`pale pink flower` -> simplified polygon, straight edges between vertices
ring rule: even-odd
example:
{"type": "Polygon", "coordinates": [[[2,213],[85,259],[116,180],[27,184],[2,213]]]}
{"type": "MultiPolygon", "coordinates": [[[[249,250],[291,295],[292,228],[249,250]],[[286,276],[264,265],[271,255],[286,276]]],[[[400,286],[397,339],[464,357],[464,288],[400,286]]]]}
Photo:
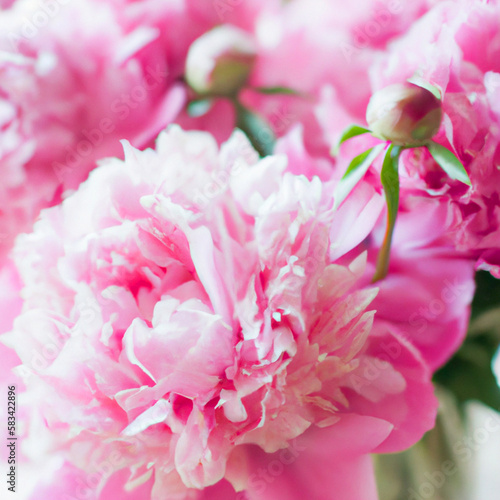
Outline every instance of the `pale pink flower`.
{"type": "MultiPolygon", "coordinates": [[[[272,498],[281,487],[292,498],[328,498],[334,488],[344,499],[377,498],[368,453],[400,450],[415,442],[433,425],[436,407],[427,363],[401,327],[385,315],[379,318],[373,305],[378,289],[366,281],[366,239],[380,218],[384,198],[368,183],[360,184],[337,211],[333,209],[333,181],[293,174],[294,156],[275,155],[261,159],[238,131],[220,150],[210,134],[183,131],[175,127],[159,136],[155,150],[138,151],[125,142],[125,160],[107,159],[62,205],[44,211],[32,234],[19,236],[14,255],[23,280],[24,310],[4,339],[20,356],[27,386],[26,400],[35,422],[39,413],[37,432],[24,438],[28,456],[37,454],[34,442],[47,435],[47,448],[59,461],[64,484],[43,490],[47,498],[66,484],[95,475],[88,498],[106,498],[139,488],[144,499],[272,498]],[[262,468],[284,467],[275,483],[259,475],[262,468]]],[[[439,349],[447,342],[439,336],[439,349]]]]}
{"type": "MultiPolygon", "coordinates": [[[[21,287],[20,279],[15,267],[11,261],[6,261],[0,268],[0,334],[8,332],[12,329],[14,319],[21,312],[22,302],[21,298],[19,294],[21,287]]],[[[0,417],[0,425],[7,431],[12,422],[8,422],[9,410],[7,395],[8,388],[14,386],[17,393],[21,392],[23,385],[21,380],[12,372],[13,368],[19,365],[20,360],[15,351],[7,347],[0,341],[0,357],[2,365],[0,372],[0,381],[6,392],[6,395],[0,405],[1,414],[0,417]]],[[[6,464],[10,454],[10,450],[7,446],[3,446],[0,453],[0,458],[3,464],[6,464]]],[[[9,469],[5,467],[6,473],[9,469]]],[[[20,453],[15,453],[19,457],[20,453]]]]}
{"type": "Polygon", "coordinates": [[[103,156],[117,156],[121,154],[120,140],[126,138],[139,148],[148,145],[165,126],[173,120],[185,103],[185,89],[177,80],[183,75],[185,57],[190,43],[210,26],[202,20],[192,19],[188,7],[175,2],[132,2],[120,0],[64,2],[37,2],[17,0],[9,10],[0,11],[0,126],[2,130],[0,157],[2,178],[0,214],[0,246],[4,253],[8,251],[16,234],[30,229],[41,208],[58,203],[65,193],[76,188],[96,165],[96,161],[103,156]]]}
{"type": "Polygon", "coordinates": [[[435,140],[456,154],[465,167],[472,182],[471,188],[449,178],[424,149],[405,152],[400,170],[403,198],[409,197],[408,203],[416,205],[436,200],[443,205],[441,209],[450,215],[442,221],[446,226],[445,235],[459,251],[476,258],[479,269],[487,269],[500,278],[500,212],[498,207],[500,175],[497,166],[500,161],[500,117],[498,103],[500,83],[500,32],[497,20],[500,15],[500,3],[496,1],[485,2],[456,0],[439,2],[425,15],[414,24],[408,33],[393,42],[386,54],[378,54],[369,70],[374,92],[390,84],[400,83],[415,75],[438,87],[442,94],[443,118],[441,129],[435,140]],[[414,197],[422,197],[421,201],[410,199],[414,197]]]}
{"type": "MultiPolygon", "coordinates": [[[[325,158],[325,146],[331,147],[337,142],[342,130],[351,123],[365,124],[365,115],[370,97],[390,85],[404,85],[407,79],[415,76],[437,87],[442,95],[443,120],[435,141],[455,153],[463,164],[472,182],[472,188],[449,178],[424,147],[406,151],[402,154],[399,168],[402,206],[421,207],[435,205],[441,226],[431,223],[426,231],[438,230],[441,240],[465,257],[475,259],[478,269],[485,269],[500,277],[500,211],[498,207],[500,175],[497,166],[500,161],[500,109],[498,105],[500,82],[498,19],[500,12],[500,4],[496,1],[488,2],[457,0],[438,2],[421,9],[409,30],[391,33],[391,43],[383,50],[373,50],[369,61],[363,67],[354,65],[356,59],[341,72],[341,79],[347,74],[351,76],[352,91],[343,88],[333,78],[323,86],[313,110],[302,117],[304,143],[309,153],[316,158],[325,158]],[[350,70],[355,67],[360,70],[357,78],[350,70]],[[356,106],[351,105],[353,95],[356,106]]],[[[336,177],[340,178],[353,158],[379,142],[368,136],[360,136],[343,145],[340,154],[336,159],[336,177]]],[[[381,164],[379,159],[368,172],[368,181],[377,187],[381,164]]],[[[365,50],[356,53],[361,57],[365,50]]]]}

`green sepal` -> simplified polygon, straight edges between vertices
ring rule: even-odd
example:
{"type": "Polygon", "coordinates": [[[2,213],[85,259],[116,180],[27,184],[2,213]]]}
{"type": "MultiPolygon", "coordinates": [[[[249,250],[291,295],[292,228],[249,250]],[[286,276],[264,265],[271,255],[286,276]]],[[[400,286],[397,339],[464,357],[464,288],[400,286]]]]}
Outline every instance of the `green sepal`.
{"type": "Polygon", "coordinates": [[[471,187],[471,181],[465,169],[459,159],[449,150],[443,146],[432,141],[425,145],[434,159],[445,172],[453,179],[457,180],[471,187]]]}
{"type": "Polygon", "coordinates": [[[207,98],[201,98],[190,101],[187,105],[187,112],[189,116],[196,118],[203,116],[208,112],[209,112],[213,105],[213,99],[207,98]]]}
{"type": "Polygon", "coordinates": [[[343,131],[339,140],[337,144],[332,148],[331,153],[332,156],[337,156],[341,145],[346,141],[352,138],[366,133],[370,133],[370,130],[360,126],[354,124],[349,126],[343,131]]]}
{"type": "Polygon", "coordinates": [[[257,114],[247,108],[236,99],[233,102],[235,109],[237,118],[235,126],[244,132],[253,146],[262,157],[272,154],[276,140],[275,135],[268,124],[257,114]]]}
{"type": "Polygon", "coordinates": [[[357,156],[352,160],[343,176],[334,191],[334,208],[337,208],[346,198],[366,173],[369,167],[384,148],[386,144],[380,144],[372,148],[371,148],[357,156]]]}
{"type": "Polygon", "coordinates": [[[407,80],[408,82],[418,86],[427,90],[433,94],[437,99],[442,100],[442,94],[441,90],[437,87],[433,85],[423,78],[416,75],[415,75],[408,79],[407,80]]]}

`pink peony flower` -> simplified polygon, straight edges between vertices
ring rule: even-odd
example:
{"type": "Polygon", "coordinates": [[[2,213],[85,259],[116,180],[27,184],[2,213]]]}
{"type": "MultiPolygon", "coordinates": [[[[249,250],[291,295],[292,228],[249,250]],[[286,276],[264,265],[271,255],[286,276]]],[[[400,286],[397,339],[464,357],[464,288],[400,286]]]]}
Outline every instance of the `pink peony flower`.
{"type": "MultiPolygon", "coordinates": [[[[500,239],[500,213],[498,209],[499,185],[500,180],[497,166],[500,160],[500,118],[497,100],[500,85],[499,66],[500,44],[498,20],[500,13],[500,3],[496,1],[486,2],[457,0],[438,3],[415,23],[407,33],[393,41],[387,52],[377,54],[369,70],[373,93],[391,84],[401,84],[408,78],[416,75],[438,87],[442,93],[443,119],[441,129],[435,140],[456,154],[464,165],[472,182],[472,189],[467,188],[444,174],[429,154],[423,150],[414,150],[403,154],[400,172],[403,198],[408,198],[408,204],[420,205],[436,200],[442,205],[440,211],[449,215],[443,221],[447,228],[443,234],[459,251],[476,259],[478,268],[491,271],[495,276],[500,277],[500,254],[498,250],[500,239]]],[[[356,142],[361,153],[365,139],[356,142]]]]}
{"type": "Polygon", "coordinates": [[[126,138],[139,147],[144,147],[157,136],[158,132],[173,120],[185,103],[185,89],[177,80],[182,76],[188,47],[193,40],[210,26],[202,20],[192,19],[187,5],[152,1],[139,3],[122,0],[64,2],[56,0],[45,3],[17,0],[10,9],[0,12],[0,124],[2,131],[0,154],[2,177],[0,216],[0,246],[4,253],[8,251],[16,234],[30,229],[41,208],[58,203],[67,191],[73,190],[85,179],[100,157],[121,155],[119,140],[126,138]]]}
{"type": "Polygon", "coordinates": [[[26,0],[6,1],[6,9],[0,12],[0,125],[3,132],[0,142],[0,160],[3,180],[0,213],[0,257],[9,251],[17,234],[29,231],[41,208],[56,204],[83,181],[101,157],[122,155],[119,140],[125,138],[137,147],[147,147],[165,125],[175,120],[185,127],[210,130],[220,141],[228,139],[236,123],[234,111],[228,102],[217,102],[206,116],[190,116],[185,109],[191,93],[184,81],[185,65],[189,47],[223,21],[232,32],[252,33],[263,9],[278,9],[279,2],[248,1],[240,5],[222,0],[209,3],[192,0],[180,2],[113,0],[83,0],[75,3],[56,0],[42,4],[26,0]]]}
{"type": "MultiPolygon", "coordinates": [[[[248,88],[242,94],[243,103],[266,119],[269,127],[259,140],[272,142],[272,136],[282,136],[298,122],[306,122],[324,85],[332,85],[343,94],[349,109],[362,109],[369,96],[369,84],[365,69],[375,50],[407,26],[410,20],[424,10],[425,1],[403,10],[397,2],[387,2],[371,9],[365,0],[359,0],[360,9],[367,14],[358,27],[358,17],[346,14],[339,18],[337,6],[303,3],[284,5],[278,1],[249,0],[243,3],[218,0],[209,3],[191,0],[182,3],[151,1],[138,3],[127,0],[85,0],[74,4],[57,0],[42,5],[26,0],[7,3],[0,15],[0,73],[0,125],[3,131],[0,157],[3,178],[0,214],[0,254],[9,252],[16,234],[30,229],[41,208],[56,204],[83,181],[100,157],[121,155],[119,140],[125,138],[137,147],[147,147],[164,125],[175,121],[185,128],[209,130],[220,142],[229,137],[237,121],[232,104],[220,99],[201,116],[188,113],[185,106],[193,96],[183,81],[188,48],[208,47],[206,37],[226,30],[243,38],[243,60],[231,57],[225,61],[224,73],[233,72],[232,92],[248,79],[248,88]],[[283,86],[302,91],[301,95],[262,95],[253,88],[283,86]],[[374,27],[378,33],[365,44],[361,39],[374,27]],[[307,57],[307,73],[298,62],[307,54],[314,53],[314,58],[307,57]],[[349,70],[337,71],[337,67],[345,65],[347,56],[349,70]],[[346,56],[344,45],[356,54],[346,56]],[[248,75],[254,57],[256,66],[248,75]]],[[[193,57],[192,70],[199,80],[195,87],[205,92],[200,76],[209,59],[193,57]]],[[[310,130],[305,137],[317,137],[310,130]]]]}
{"type": "MultiPolygon", "coordinates": [[[[19,293],[21,288],[20,278],[15,267],[11,261],[5,261],[0,269],[0,334],[4,334],[12,329],[14,319],[20,314],[22,306],[22,301],[19,293]]],[[[13,373],[13,368],[19,365],[20,360],[15,351],[7,347],[0,340],[0,357],[2,364],[2,368],[0,371],[0,382],[5,389],[5,396],[0,404],[0,424],[8,437],[14,423],[12,420],[12,406],[8,399],[8,392],[13,386],[15,394],[19,394],[23,389],[23,384],[21,379],[13,373]]],[[[2,465],[1,472],[6,475],[10,470],[10,466],[9,462],[11,449],[7,446],[2,446],[0,453],[0,458],[2,465]]],[[[17,443],[15,443],[16,447],[15,452],[16,458],[20,458],[21,452],[17,443]]],[[[20,415],[18,406],[17,411],[17,418],[20,415]]],[[[11,478],[6,477],[6,482],[11,478]]],[[[6,488],[10,486],[7,482],[6,488]]]]}
{"type": "MultiPolygon", "coordinates": [[[[35,461],[40,437],[45,434],[53,473],[62,478],[58,486],[50,473],[37,488],[48,499],[85,487],[87,498],[210,499],[330,498],[333,489],[344,499],[377,498],[368,453],[400,450],[418,440],[433,424],[436,408],[428,365],[400,325],[374,311],[378,289],[366,281],[366,238],[379,220],[384,200],[369,183],[362,183],[337,211],[333,209],[334,182],[290,173],[284,154],[261,159],[238,131],[219,150],[212,136],[198,132],[186,133],[175,127],[159,135],[155,150],[139,151],[124,141],[125,160],[107,159],[62,205],[44,211],[31,234],[20,236],[13,255],[23,279],[23,311],[4,341],[16,349],[27,385],[26,402],[38,432],[25,436],[27,456],[35,461]]],[[[447,345],[443,334],[435,350],[447,345]]],[[[290,170],[296,159],[290,154],[290,170]]]]}

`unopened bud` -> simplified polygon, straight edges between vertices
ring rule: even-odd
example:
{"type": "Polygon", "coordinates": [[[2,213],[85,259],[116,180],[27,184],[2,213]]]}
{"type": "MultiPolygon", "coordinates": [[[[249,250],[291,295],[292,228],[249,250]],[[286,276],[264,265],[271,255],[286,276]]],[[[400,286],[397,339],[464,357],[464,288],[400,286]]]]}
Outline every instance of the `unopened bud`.
{"type": "Polygon", "coordinates": [[[368,105],[366,116],[367,123],[373,134],[396,145],[410,146],[423,144],[432,138],[438,132],[442,118],[441,100],[428,90],[412,83],[407,83],[390,85],[373,94],[368,105]]]}
{"type": "Polygon", "coordinates": [[[252,69],[256,55],[256,49],[252,37],[244,31],[229,25],[224,25],[215,28],[200,37],[192,43],[189,50],[186,63],[186,79],[188,83],[197,93],[224,96],[234,95],[246,82],[252,69]]]}

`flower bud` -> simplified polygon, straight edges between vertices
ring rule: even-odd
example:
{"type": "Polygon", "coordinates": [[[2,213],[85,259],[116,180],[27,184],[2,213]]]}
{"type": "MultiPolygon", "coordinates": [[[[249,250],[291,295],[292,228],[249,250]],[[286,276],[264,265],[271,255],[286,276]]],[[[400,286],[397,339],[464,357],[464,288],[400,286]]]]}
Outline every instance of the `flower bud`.
{"type": "Polygon", "coordinates": [[[188,83],[197,93],[224,96],[234,95],[246,82],[252,69],[256,55],[256,49],[252,37],[244,31],[229,25],[224,25],[215,28],[200,37],[192,43],[189,50],[186,63],[186,79],[188,83]]]}
{"type": "Polygon", "coordinates": [[[438,132],[442,118],[442,112],[441,101],[431,91],[411,83],[390,85],[373,94],[368,105],[366,116],[367,123],[373,134],[396,145],[411,146],[422,144],[429,140],[438,132]]]}

